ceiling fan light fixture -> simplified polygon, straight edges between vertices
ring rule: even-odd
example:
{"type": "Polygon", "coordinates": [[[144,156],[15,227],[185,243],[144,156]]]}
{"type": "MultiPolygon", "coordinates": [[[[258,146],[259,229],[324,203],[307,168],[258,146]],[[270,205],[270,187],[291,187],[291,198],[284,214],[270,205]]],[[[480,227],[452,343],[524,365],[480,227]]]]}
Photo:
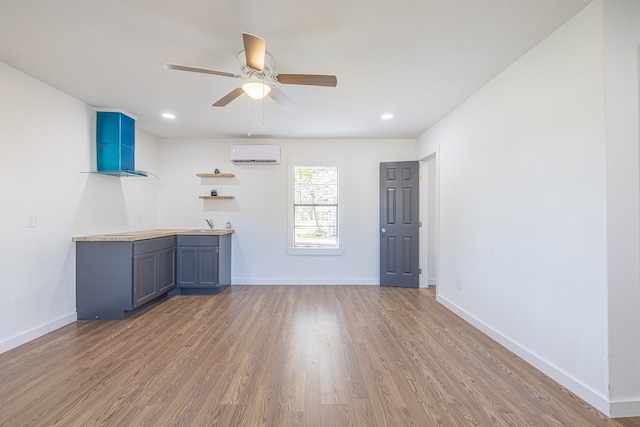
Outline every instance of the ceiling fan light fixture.
{"type": "Polygon", "coordinates": [[[254,99],[261,99],[268,95],[271,90],[270,86],[260,81],[249,81],[243,84],[242,83],[242,88],[246,94],[250,97],[254,99]]]}

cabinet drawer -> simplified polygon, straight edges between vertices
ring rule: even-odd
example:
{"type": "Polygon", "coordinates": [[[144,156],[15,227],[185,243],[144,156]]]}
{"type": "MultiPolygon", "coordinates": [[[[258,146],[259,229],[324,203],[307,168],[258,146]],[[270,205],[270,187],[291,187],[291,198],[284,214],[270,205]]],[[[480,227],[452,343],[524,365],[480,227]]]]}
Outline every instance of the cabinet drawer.
{"type": "Polygon", "coordinates": [[[195,247],[202,246],[215,247],[219,246],[219,236],[215,235],[200,236],[188,235],[178,235],[177,246],[184,246],[195,247]]]}
{"type": "Polygon", "coordinates": [[[176,243],[176,237],[174,236],[167,237],[157,238],[139,241],[133,243],[133,252],[134,256],[150,252],[158,251],[170,248],[175,247],[176,243]]]}

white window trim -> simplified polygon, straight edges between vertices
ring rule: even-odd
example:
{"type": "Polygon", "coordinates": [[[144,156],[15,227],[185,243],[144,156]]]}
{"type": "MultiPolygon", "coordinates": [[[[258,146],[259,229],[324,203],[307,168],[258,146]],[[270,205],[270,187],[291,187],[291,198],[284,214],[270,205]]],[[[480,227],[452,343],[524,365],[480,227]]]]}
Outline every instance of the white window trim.
{"type": "Polygon", "coordinates": [[[341,247],[342,221],[343,214],[340,214],[342,201],[341,167],[339,162],[328,162],[308,161],[297,159],[289,159],[288,164],[288,186],[287,209],[288,214],[287,227],[287,239],[288,245],[285,251],[291,256],[340,256],[344,254],[345,250],[341,247]],[[294,247],[294,226],[295,222],[293,209],[294,199],[294,166],[337,166],[338,170],[338,247],[294,247]]]}

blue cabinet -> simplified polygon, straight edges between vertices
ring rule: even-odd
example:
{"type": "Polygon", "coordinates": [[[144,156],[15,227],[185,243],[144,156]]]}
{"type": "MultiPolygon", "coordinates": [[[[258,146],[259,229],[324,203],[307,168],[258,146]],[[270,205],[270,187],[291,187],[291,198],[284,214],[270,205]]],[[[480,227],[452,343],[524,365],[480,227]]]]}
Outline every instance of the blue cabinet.
{"type": "Polygon", "coordinates": [[[135,171],[134,149],[135,151],[135,120],[132,118],[120,112],[109,112],[99,111],[97,114],[96,133],[97,153],[97,168],[98,172],[110,172],[135,171]]]}

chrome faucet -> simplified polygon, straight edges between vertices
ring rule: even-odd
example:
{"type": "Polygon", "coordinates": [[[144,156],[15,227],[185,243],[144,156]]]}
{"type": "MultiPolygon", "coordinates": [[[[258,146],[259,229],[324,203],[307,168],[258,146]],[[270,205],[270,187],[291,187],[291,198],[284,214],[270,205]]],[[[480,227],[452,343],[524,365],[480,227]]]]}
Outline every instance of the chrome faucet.
{"type": "Polygon", "coordinates": [[[214,228],[214,224],[212,219],[205,219],[205,220],[209,226],[212,231],[214,228]]]}

